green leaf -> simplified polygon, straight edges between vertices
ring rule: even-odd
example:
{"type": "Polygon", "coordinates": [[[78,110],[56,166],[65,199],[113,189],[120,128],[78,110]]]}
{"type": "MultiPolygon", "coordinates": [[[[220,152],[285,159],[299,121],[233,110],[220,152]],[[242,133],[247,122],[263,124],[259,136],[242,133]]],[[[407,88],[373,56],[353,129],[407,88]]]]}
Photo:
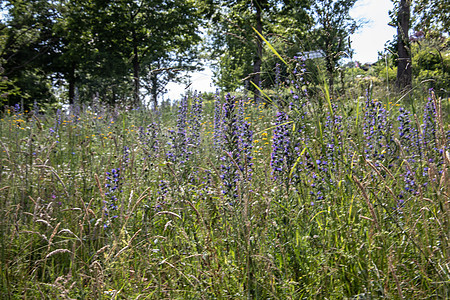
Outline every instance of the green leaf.
{"type": "Polygon", "coordinates": [[[295,169],[301,158],[307,149],[307,147],[305,147],[300,154],[296,161],[292,167],[290,172],[289,174],[289,178],[292,178],[292,175],[295,169]]]}
{"type": "Polygon", "coordinates": [[[286,65],[288,65],[286,61],[282,58],[272,45],[259,33],[254,27],[252,27],[253,29],[259,36],[269,47],[274,54],[286,65]]]}
{"type": "Polygon", "coordinates": [[[250,81],[253,86],[259,90],[257,91],[260,91],[263,96],[265,96],[271,104],[273,102],[267,94],[263,92],[265,91],[261,90],[261,88],[254,83],[255,82],[250,81]]]}

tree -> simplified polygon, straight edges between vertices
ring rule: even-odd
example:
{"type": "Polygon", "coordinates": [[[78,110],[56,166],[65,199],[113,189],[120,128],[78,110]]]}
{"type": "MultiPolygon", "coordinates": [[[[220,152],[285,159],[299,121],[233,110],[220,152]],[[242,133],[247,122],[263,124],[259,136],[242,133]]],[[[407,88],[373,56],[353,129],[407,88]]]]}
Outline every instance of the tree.
{"type": "MultiPolygon", "coordinates": [[[[242,85],[244,79],[250,80],[259,87],[260,85],[260,79],[262,52],[263,43],[260,37],[253,31],[252,27],[256,29],[259,33],[263,34],[262,13],[264,8],[268,8],[268,1],[251,1],[229,0],[215,2],[217,11],[215,16],[219,22],[213,24],[213,39],[214,45],[213,56],[219,56],[218,85],[228,89],[234,89],[242,85]]],[[[259,98],[259,91],[255,90],[255,100],[259,98]]]]}
{"type": "Polygon", "coordinates": [[[7,78],[10,83],[8,86],[14,86],[15,93],[8,93],[8,105],[20,102],[28,106],[31,101],[43,101],[47,102],[52,100],[51,89],[52,81],[49,63],[53,56],[53,51],[56,40],[52,33],[52,28],[55,22],[56,9],[53,4],[46,1],[39,0],[35,1],[26,1],[13,0],[9,1],[4,1],[2,9],[4,13],[5,18],[1,25],[2,34],[2,38],[0,42],[0,63],[4,71],[2,75],[7,78]]]}
{"type": "MultiPolygon", "coordinates": [[[[120,1],[111,1],[105,6],[104,1],[98,1],[92,14],[97,17],[93,30],[99,50],[108,57],[115,56],[122,59],[123,63],[129,64],[125,69],[131,70],[131,74],[133,85],[133,105],[139,105],[141,101],[140,96],[142,71],[146,70],[152,74],[156,74],[151,70],[173,67],[190,69],[183,64],[190,64],[197,53],[196,46],[201,40],[198,29],[201,21],[193,1],[183,0],[170,1],[154,0],[145,0],[139,1],[124,0],[120,1]]],[[[157,91],[156,86],[152,91],[157,91]]],[[[153,83],[158,82],[152,79],[153,83]]]]}
{"type": "MultiPolygon", "coordinates": [[[[305,31],[311,22],[305,11],[309,6],[309,0],[295,1],[268,0],[260,1],[224,0],[214,2],[216,6],[216,12],[213,16],[213,57],[219,57],[219,68],[216,73],[218,85],[227,89],[233,89],[243,86],[245,81],[252,81],[259,88],[264,68],[264,46],[262,40],[253,28],[268,39],[276,35],[281,35],[292,40],[294,32],[305,31]]],[[[259,90],[255,89],[255,100],[259,99],[259,90]]]]}
{"type": "Polygon", "coordinates": [[[317,49],[310,50],[322,50],[325,54],[325,63],[328,76],[329,88],[333,87],[336,68],[340,59],[350,51],[349,36],[354,33],[359,26],[354,19],[350,16],[349,11],[353,7],[357,0],[316,0],[311,8],[311,13],[313,14],[317,27],[311,34],[311,39],[315,41],[311,45],[317,49]]]}
{"type": "Polygon", "coordinates": [[[450,38],[445,36],[439,32],[428,31],[426,35],[421,31],[411,35],[411,45],[412,61],[414,62],[413,71],[413,75],[416,82],[420,82],[420,88],[426,90],[433,88],[437,96],[447,97],[449,93],[448,88],[450,85],[450,38]]]}
{"type": "Polygon", "coordinates": [[[86,72],[86,70],[94,61],[95,50],[91,42],[92,36],[85,11],[90,2],[86,1],[67,1],[63,0],[58,2],[56,1],[59,13],[57,21],[53,28],[54,36],[58,39],[57,48],[57,52],[52,61],[52,69],[58,78],[65,81],[63,84],[68,84],[68,93],[69,105],[74,103],[76,85],[80,82],[80,77],[85,77],[81,74],[86,72]]]}
{"type": "MultiPolygon", "coordinates": [[[[180,69],[191,70],[192,62],[198,53],[196,45],[201,41],[199,30],[201,19],[196,9],[196,1],[186,0],[137,0],[108,1],[98,0],[51,1],[37,0],[33,1],[13,0],[6,2],[6,7],[8,20],[2,24],[2,38],[0,42],[0,59],[5,75],[9,76],[23,92],[21,96],[33,99],[51,99],[51,88],[68,86],[69,103],[73,103],[76,86],[84,95],[100,93],[103,99],[108,99],[113,104],[118,98],[122,101],[130,99],[134,106],[140,105],[142,99],[140,92],[144,86],[140,82],[145,75],[141,73],[160,74],[153,69],[170,69],[175,66],[180,69]],[[29,81],[43,82],[37,86],[29,81]],[[30,92],[40,86],[40,91],[30,92]]],[[[154,93],[162,89],[151,87],[154,93]]],[[[152,79],[153,84],[162,83],[152,79]]]]}
{"type": "Polygon", "coordinates": [[[409,37],[410,21],[410,8],[411,4],[410,0],[401,0],[398,4],[397,11],[397,52],[398,56],[397,81],[397,86],[399,90],[403,90],[411,87],[412,83],[412,68],[411,53],[409,37]]]}
{"type": "Polygon", "coordinates": [[[413,12],[414,12],[414,26],[416,30],[422,30],[426,32],[432,31],[436,31],[444,34],[449,35],[450,25],[450,4],[448,1],[436,0],[416,0],[413,2],[414,6],[413,12]]]}

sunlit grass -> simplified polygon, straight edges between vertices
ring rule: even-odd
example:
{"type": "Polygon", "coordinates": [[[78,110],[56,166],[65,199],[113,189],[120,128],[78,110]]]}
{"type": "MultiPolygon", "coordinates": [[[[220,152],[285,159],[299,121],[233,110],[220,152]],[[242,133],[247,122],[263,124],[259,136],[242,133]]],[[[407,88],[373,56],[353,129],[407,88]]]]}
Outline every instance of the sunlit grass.
{"type": "Polygon", "coordinates": [[[427,105],[434,105],[435,113],[424,114],[425,102],[416,102],[414,114],[407,115],[398,109],[404,104],[383,99],[310,99],[301,95],[290,105],[279,107],[242,101],[243,114],[238,121],[248,123],[252,132],[251,167],[246,157],[226,153],[227,142],[214,140],[226,134],[239,140],[243,135],[231,132],[214,135],[217,127],[213,100],[204,104],[202,114],[195,120],[191,98],[182,119],[177,106],[157,111],[83,108],[77,113],[60,111],[45,115],[11,110],[4,112],[0,121],[0,155],[1,251],[1,298],[161,299],[304,299],[448,298],[450,274],[448,177],[449,153],[447,103],[431,95],[427,105]],[[229,169],[235,168],[237,198],[224,193],[223,165],[228,156],[229,169]],[[274,174],[274,149],[288,144],[280,169],[274,174]],[[281,110],[286,114],[287,121],[276,123],[281,110]],[[172,144],[187,150],[179,154],[172,144]],[[400,126],[410,128],[400,135],[400,126]],[[200,136],[200,144],[195,144],[196,133],[200,136]],[[184,158],[170,157],[171,152],[184,158]],[[195,131],[195,121],[202,127],[195,131]],[[287,131],[275,131],[283,126],[287,131]],[[429,115],[429,124],[423,125],[429,115]]]}

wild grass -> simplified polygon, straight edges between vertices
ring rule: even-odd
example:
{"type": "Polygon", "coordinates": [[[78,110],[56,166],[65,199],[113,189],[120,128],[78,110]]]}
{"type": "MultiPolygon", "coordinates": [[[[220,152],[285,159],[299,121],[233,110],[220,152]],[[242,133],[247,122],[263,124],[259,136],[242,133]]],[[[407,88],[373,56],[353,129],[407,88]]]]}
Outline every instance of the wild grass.
{"type": "Polygon", "coordinates": [[[2,234],[0,255],[1,265],[0,294],[3,299],[375,299],[446,299],[450,298],[449,150],[448,99],[439,99],[431,92],[428,99],[414,98],[414,111],[409,113],[410,103],[372,97],[342,98],[324,95],[313,99],[294,87],[292,93],[273,99],[274,105],[257,104],[245,98],[222,95],[208,102],[198,95],[157,111],[75,106],[68,111],[44,114],[11,109],[4,112],[0,124],[0,221],[2,234]]]}

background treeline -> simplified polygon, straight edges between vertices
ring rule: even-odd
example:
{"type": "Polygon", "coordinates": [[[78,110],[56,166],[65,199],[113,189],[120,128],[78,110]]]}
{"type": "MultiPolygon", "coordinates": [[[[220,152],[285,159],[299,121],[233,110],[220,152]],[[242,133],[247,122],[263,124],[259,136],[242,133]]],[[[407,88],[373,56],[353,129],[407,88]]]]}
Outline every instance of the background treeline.
{"type": "MultiPolygon", "coordinates": [[[[285,59],[311,51],[320,51],[324,57],[317,60],[308,68],[310,80],[322,83],[326,80],[330,87],[339,83],[341,89],[345,88],[345,76],[352,73],[341,65],[342,58],[352,58],[352,52],[349,38],[361,25],[362,21],[352,19],[349,12],[357,0],[262,0],[252,1],[230,0],[183,0],[165,1],[161,0],[119,1],[77,0],[73,1],[14,0],[1,2],[0,41],[0,106],[20,103],[30,108],[35,101],[40,104],[71,103],[75,100],[90,101],[94,98],[112,104],[118,103],[139,106],[144,99],[156,104],[169,81],[186,81],[186,72],[201,68],[201,61],[214,61],[215,83],[226,91],[247,87],[258,98],[260,93],[250,82],[260,87],[270,88],[275,85],[275,66],[278,59],[263,41],[258,30],[285,59]]],[[[383,81],[390,77],[399,89],[412,86],[412,74],[419,80],[427,80],[429,86],[437,88],[437,93],[444,92],[449,80],[449,5],[443,0],[396,1],[391,15],[393,26],[398,27],[398,37],[390,44],[390,57],[381,57],[378,69],[370,74],[383,81]],[[412,28],[416,29],[411,39],[406,28],[412,28]],[[436,78],[440,86],[435,86],[436,78]]],[[[288,72],[282,63],[281,78],[288,72]]]]}

